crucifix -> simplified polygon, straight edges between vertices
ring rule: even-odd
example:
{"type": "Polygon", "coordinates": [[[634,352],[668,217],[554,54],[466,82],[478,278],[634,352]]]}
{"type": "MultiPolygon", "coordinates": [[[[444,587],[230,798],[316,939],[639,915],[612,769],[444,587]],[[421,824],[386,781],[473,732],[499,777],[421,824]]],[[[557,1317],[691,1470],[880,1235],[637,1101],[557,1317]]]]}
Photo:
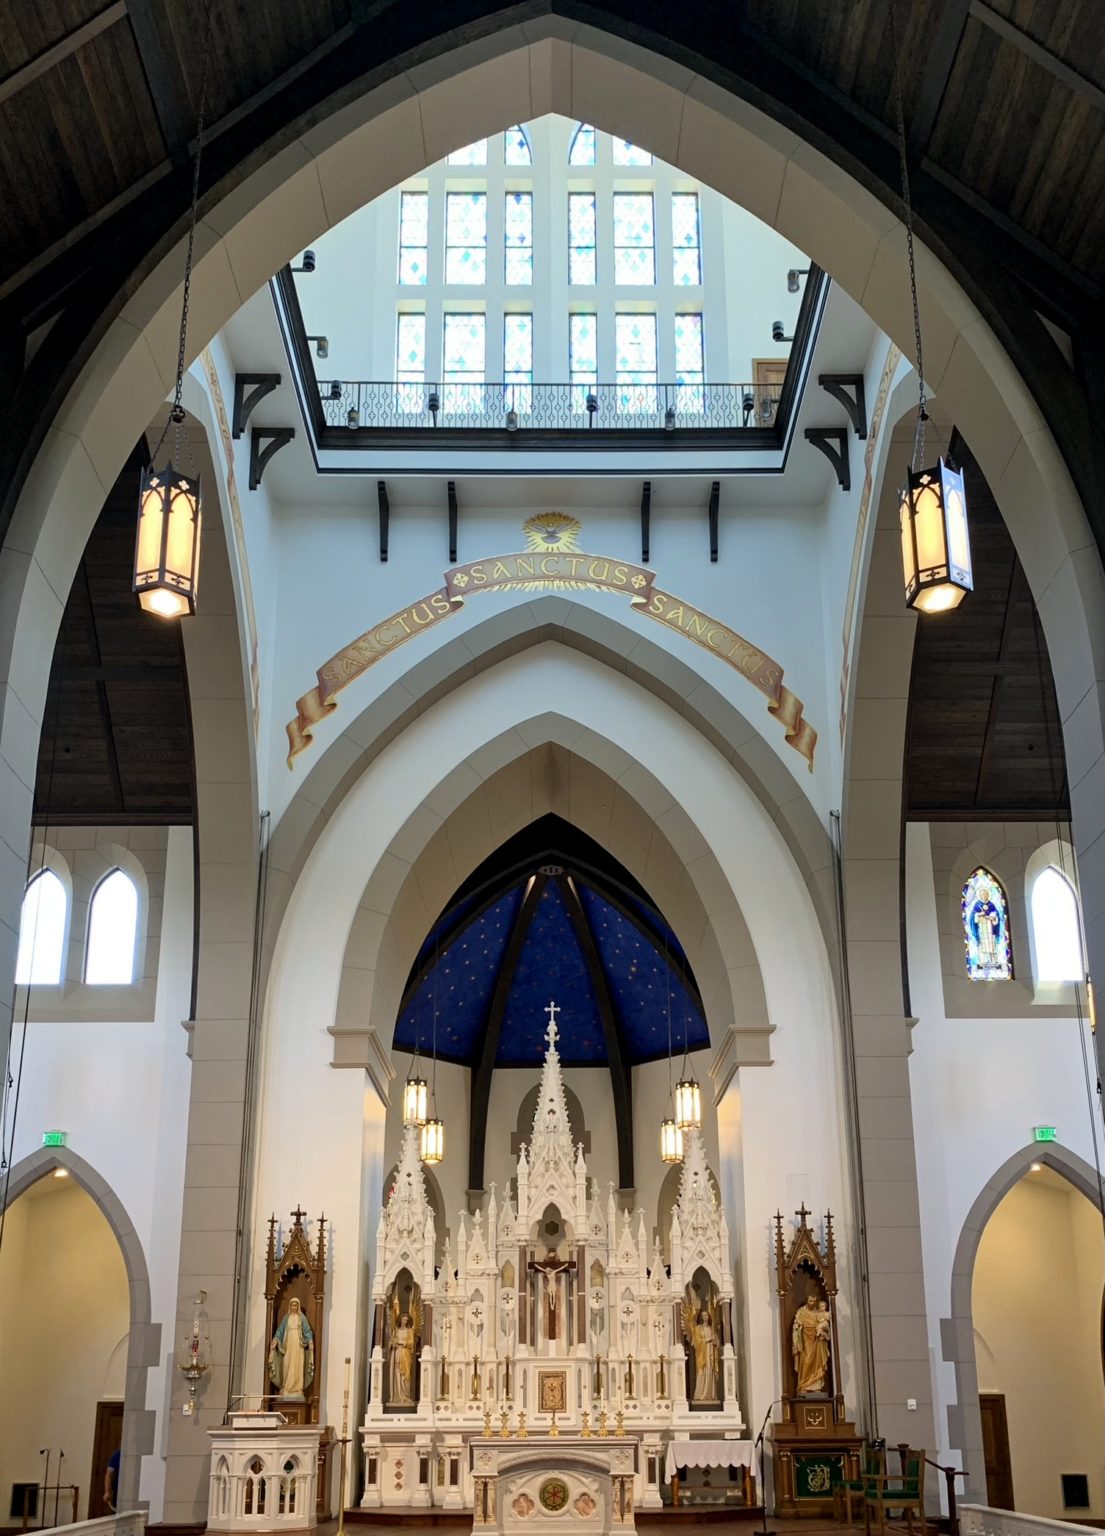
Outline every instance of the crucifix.
{"type": "Polygon", "coordinates": [[[550,1341],[558,1340],[561,1308],[560,1306],[559,1276],[575,1270],[576,1260],[560,1261],[554,1249],[549,1249],[544,1261],[530,1260],[527,1267],[530,1271],[542,1274],[544,1278],[545,1320],[545,1337],[550,1341]]]}
{"type": "Polygon", "coordinates": [[[551,1000],[545,1010],[549,1017],[550,1022],[545,1032],[550,1048],[554,1048],[559,1032],[555,1022],[556,1015],[563,1010],[551,1000]]]}

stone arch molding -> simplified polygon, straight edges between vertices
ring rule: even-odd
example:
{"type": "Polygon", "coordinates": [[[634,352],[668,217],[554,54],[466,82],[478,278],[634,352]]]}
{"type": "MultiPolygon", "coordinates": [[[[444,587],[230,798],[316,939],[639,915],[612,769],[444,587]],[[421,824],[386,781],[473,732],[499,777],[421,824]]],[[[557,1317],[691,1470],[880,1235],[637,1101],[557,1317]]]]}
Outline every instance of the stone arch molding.
{"type": "Polygon", "coordinates": [[[1102,1192],[1095,1169],[1074,1151],[1059,1144],[1029,1144],[1018,1149],[999,1167],[977,1197],[965,1219],[955,1251],[951,1281],[951,1316],[941,1319],[942,1357],[955,1368],[956,1402],[948,1407],[949,1448],[960,1451],[966,1476],[965,1498],[985,1504],[986,1492],[972,1297],[974,1267],[981,1235],[1000,1202],[1037,1161],[1062,1176],[1105,1216],[1102,1192]]]}
{"type": "Polygon", "coordinates": [[[155,1413],[146,1407],[148,1369],[159,1364],[161,1325],[151,1321],[151,1295],[149,1275],[141,1241],[120,1199],[97,1170],[68,1147],[40,1148],[12,1166],[4,1204],[9,1207],[36,1182],[63,1167],[95,1203],[111,1229],[122,1252],[128,1280],[130,1303],[130,1324],[126,1347],[126,1373],[118,1508],[138,1509],[141,1459],[154,1451],[155,1413]]]}
{"type": "MultiPolygon", "coordinates": [[[[547,16],[497,30],[424,61],[368,90],[288,143],[207,211],[199,232],[192,295],[191,344],[198,351],[279,264],[387,187],[475,137],[552,110],[590,120],[639,142],[743,206],[814,257],[893,339],[909,348],[911,332],[902,225],[884,206],[819,151],[702,75],[610,33],[547,16]]],[[[941,262],[922,246],[917,261],[931,387],[963,430],[997,498],[1036,596],[1053,663],[1067,749],[1076,827],[1086,818],[1084,851],[1099,833],[1094,810],[1105,784],[1105,728],[1095,646],[1105,599],[1105,579],[1080,502],[1039,408],[986,322],[941,262]]],[[[6,788],[30,811],[29,792],[54,640],[73,573],[101,502],[149,418],[148,402],[169,392],[175,361],[182,246],[136,280],[133,295],[111,323],[46,435],[17,502],[0,569],[10,594],[0,635],[0,662],[5,683],[0,745],[6,788]]],[[[1091,920],[1105,913],[1104,845],[1084,869],[1091,920]]]]}

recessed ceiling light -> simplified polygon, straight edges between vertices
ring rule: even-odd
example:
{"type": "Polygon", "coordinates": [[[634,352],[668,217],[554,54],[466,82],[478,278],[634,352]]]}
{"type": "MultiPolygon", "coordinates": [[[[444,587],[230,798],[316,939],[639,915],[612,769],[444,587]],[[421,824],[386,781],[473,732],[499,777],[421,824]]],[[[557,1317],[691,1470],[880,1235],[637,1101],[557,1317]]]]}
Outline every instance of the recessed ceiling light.
{"type": "Polygon", "coordinates": [[[63,1179],[69,1177],[69,1173],[67,1169],[63,1167],[56,1167],[53,1172],[53,1177],[57,1179],[63,1179]]]}
{"type": "Polygon", "coordinates": [[[1038,1162],[1033,1162],[1030,1166],[1030,1172],[1037,1173],[1042,1171],[1043,1165],[1038,1162]]]}

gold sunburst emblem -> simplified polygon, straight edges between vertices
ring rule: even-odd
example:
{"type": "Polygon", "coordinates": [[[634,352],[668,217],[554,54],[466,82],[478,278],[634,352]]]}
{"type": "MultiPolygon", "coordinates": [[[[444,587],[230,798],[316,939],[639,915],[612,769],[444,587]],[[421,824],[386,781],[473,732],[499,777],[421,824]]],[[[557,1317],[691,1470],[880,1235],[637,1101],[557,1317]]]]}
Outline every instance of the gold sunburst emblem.
{"type": "Polygon", "coordinates": [[[582,528],[580,521],[571,515],[557,512],[546,512],[529,517],[522,525],[528,551],[575,552],[578,548],[578,541],[582,528]]]}

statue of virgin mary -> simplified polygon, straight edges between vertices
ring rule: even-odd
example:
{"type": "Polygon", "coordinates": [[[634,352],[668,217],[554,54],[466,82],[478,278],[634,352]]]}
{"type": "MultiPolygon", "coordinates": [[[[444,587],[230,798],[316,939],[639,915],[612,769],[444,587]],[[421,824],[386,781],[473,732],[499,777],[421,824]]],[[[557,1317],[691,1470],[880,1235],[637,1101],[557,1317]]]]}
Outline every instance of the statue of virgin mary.
{"type": "Polygon", "coordinates": [[[280,1322],[273,1337],[269,1354],[269,1370],[270,1380],[282,1399],[302,1399],[313,1381],[315,1370],[315,1351],[313,1331],[303,1313],[299,1299],[293,1296],[287,1312],[280,1322]]]}

